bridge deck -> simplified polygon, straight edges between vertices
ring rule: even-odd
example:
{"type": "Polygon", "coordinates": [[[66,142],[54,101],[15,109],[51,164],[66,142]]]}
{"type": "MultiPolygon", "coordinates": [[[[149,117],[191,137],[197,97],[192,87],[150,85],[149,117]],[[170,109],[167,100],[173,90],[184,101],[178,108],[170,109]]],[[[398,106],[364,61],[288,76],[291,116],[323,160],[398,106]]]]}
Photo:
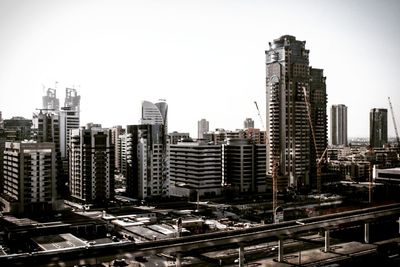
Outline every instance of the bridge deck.
{"type": "MultiPolygon", "coordinates": [[[[375,253],[378,246],[380,242],[369,244],[362,243],[353,241],[353,242],[342,243],[331,247],[331,251],[326,253],[319,249],[313,249],[309,250],[301,251],[301,253],[291,253],[284,256],[284,262],[277,262],[274,258],[270,258],[253,261],[249,262],[247,266],[261,266],[280,267],[295,266],[301,264],[301,266],[329,266],[330,264],[347,261],[350,261],[357,257],[360,257],[364,255],[369,255],[375,253]]],[[[400,243],[400,238],[396,238],[385,242],[395,242],[400,243]]]]}
{"type": "Polygon", "coordinates": [[[22,262],[55,260],[60,261],[67,260],[71,258],[92,259],[98,259],[115,256],[121,256],[127,258],[140,255],[147,255],[159,253],[169,253],[179,251],[188,251],[201,248],[210,247],[216,248],[227,243],[238,244],[242,242],[246,243],[250,240],[257,240],[264,241],[268,238],[276,238],[280,236],[289,236],[308,231],[324,228],[332,228],[347,224],[361,223],[376,220],[383,217],[390,216],[399,216],[400,212],[400,204],[393,204],[384,206],[376,207],[354,211],[316,217],[299,221],[291,221],[278,224],[268,225],[245,229],[190,236],[186,237],[146,242],[136,244],[132,242],[107,244],[102,244],[71,250],[49,251],[42,251],[32,254],[27,253],[10,255],[0,256],[0,262],[22,262]]]}

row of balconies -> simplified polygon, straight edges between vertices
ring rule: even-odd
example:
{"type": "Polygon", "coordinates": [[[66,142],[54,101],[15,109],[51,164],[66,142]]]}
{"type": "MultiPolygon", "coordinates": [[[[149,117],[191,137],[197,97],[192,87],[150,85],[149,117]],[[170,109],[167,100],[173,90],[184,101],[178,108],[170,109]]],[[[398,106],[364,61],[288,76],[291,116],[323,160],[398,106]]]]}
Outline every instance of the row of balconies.
{"type": "Polygon", "coordinates": [[[213,168],[209,167],[211,168],[170,168],[170,172],[174,171],[181,172],[199,173],[217,172],[222,168],[213,168]]]}
{"type": "Polygon", "coordinates": [[[171,159],[169,162],[170,165],[176,165],[193,166],[197,167],[210,166],[220,166],[222,163],[222,159],[211,161],[192,161],[187,159],[183,159],[183,158],[181,159],[171,159]]]}
{"type": "Polygon", "coordinates": [[[172,162],[169,164],[170,168],[174,168],[191,169],[195,170],[210,169],[218,169],[222,167],[222,166],[221,162],[204,164],[196,164],[180,162],[172,162]]]}

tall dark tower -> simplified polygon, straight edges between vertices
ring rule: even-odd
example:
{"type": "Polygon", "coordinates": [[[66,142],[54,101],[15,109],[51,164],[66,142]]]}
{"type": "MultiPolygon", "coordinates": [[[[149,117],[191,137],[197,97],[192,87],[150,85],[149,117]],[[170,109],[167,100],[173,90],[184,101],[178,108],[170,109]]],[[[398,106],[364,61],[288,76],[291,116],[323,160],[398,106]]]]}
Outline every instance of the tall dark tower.
{"type": "Polygon", "coordinates": [[[347,146],[348,141],[347,140],[347,108],[344,104],[340,104],[338,105],[332,105],[331,110],[331,141],[332,145],[340,145],[347,146]]]}
{"type": "Polygon", "coordinates": [[[305,41],[299,41],[293,36],[285,35],[269,43],[269,50],[265,51],[266,59],[267,133],[269,140],[269,145],[267,149],[267,170],[268,177],[272,177],[272,168],[274,163],[278,163],[278,189],[282,190],[288,187],[304,188],[316,188],[316,157],[320,157],[327,145],[327,125],[326,104],[327,100],[325,78],[322,69],[314,69],[309,66],[309,51],[305,47],[305,41]],[[317,152],[315,148],[307,110],[306,99],[310,104],[310,114],[312,126],[314,130],[317,152]],[[304,91],[307,95],[305,99],[304,91]]]}
{"type": "Polygon", "coordinates": [[[370,146],[373,147],[382,147],[383,145],[388,143],[387,126],[387,109],[373,108],[370,112],[370,146]]]}

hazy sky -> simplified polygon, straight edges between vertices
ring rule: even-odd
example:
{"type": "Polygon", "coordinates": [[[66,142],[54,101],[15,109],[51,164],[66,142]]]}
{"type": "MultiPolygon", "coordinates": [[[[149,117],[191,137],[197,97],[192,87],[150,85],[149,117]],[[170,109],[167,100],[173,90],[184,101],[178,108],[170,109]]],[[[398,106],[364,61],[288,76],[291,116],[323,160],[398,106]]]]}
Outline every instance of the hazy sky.
{"type": "MultiPolygon", "coordinates": [[[[142,100],[156,101],[165,98],[169,106],[169,131],[185,131],[197,138],[197,121],[203,117],[209,120],[211,129],[220,128],[231,129],[242,128],[244,119],[251,116],[260,127],[253,101],[257,101],[265,115],[265,52],[270,41],[286,34],[294,35],[297,39],[307,41],[306,46],[310,51],[310,66],[323,69],[327,80],[328,106],[341,103],[348,106],[348,122],[349,136],[369,136],[369,109],[376,107],[389,108],[387,97],[391,97],[398,125],[400,128],[400,0],[358,1],[255,1],[247,0],[179,1],[65,0],[61,1],[53,0],[0,0],[0,110],[5,118],[16,116],[32,117],[32,111],[42,106],[43,85],[50,88],[58,81],[57,95],[63,104],[66,87],[76,86],[81,97],[81,125],[91,122],[101,123],[106,127],[139,123],[142,100]]],[[[395,135],[390,115],[388,120],[389,136],[395,135]]]]}

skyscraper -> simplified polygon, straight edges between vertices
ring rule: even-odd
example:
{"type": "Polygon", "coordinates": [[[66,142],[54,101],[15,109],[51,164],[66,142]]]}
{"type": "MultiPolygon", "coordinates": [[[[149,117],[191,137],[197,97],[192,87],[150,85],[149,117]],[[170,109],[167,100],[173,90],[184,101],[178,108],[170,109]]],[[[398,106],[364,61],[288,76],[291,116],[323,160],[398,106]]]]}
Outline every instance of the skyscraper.
{"type": "Polygon", "coordinates": [[[209,121],[208,121],[205,119],[200,119],[202,120],[198,121],[198,139],[203,139],[204,137],[203,135],[209,131],[209,121]]]}
{"type": "Polygon", "coordinates": [[[80,129],[75,129],[71,130],[71,135],[69,161],[69,186],[71,197],[82,203],[102,203],[106,202],[114,197],[114,172],[115,168],[114,157],[114,147],[111,142],[111,130],[96,127],[90,128],[83,127],[80,129]]]}
{"type": "Polygon", "coordinates": [[[331,144],[334,145],[340,145],[347,146],[348,142],[347,137],[347,108],[344,104],[340,104],[338,105],[332,105],[331,110],[331,144]]]}
{"type": "Polygon", "coordinates": [[[250,118],[246,118],[244,121],[244,129],[250,128],[254,128],[254,120],[250,118]]]}
{"type": "Polygon", "coordinates": [[[388,143],[387,126],[387,109],[378,108],[374,108],[370,110],[370,146],[373,147],[381,147],[386,144],[388,143]]]}
{"type": "Polygon", "coordinates": [[[267,134],[270,142],[267,151],[267,169],[268,177],[272,177],[272,167],[274,163],[278,163],[278,189],[282,190],[288,186],[299,187],[316,187],[316,157],[320,157],[327,145],[326,91],[325,78],[321,69],[314,69],[309,66],[309,51],[305,47],[305,41],[299,41],[293,36],[285,35],[269,43],[269,50],[265,51],[266,57],[267,119],[267,134]],[[310,123],[310,119],[315,135],[315,145],[310,123]]]}

